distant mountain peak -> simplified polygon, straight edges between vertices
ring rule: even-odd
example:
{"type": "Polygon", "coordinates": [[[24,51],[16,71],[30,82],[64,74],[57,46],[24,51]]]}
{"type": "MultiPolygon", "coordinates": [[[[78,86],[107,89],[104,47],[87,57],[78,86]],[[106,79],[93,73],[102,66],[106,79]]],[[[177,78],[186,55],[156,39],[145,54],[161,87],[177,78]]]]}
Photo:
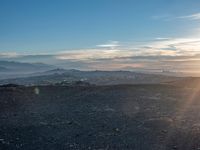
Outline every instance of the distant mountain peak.
{"type": "Polygon", "coordinates": [[[10,71],[8,68],[0,66],[0,72],[4,72],[7,71],[5,72],[10,71]]]}
{"type": "Polygon", "coordinates": [[[58,73],[63,72],[63,73],[67,71],[68,70],[66,70],[62,68],[57,68],[55,69],[54,69],[46,71],[46,73],[55,73],[53,72],[58,73]]]}
{"type": "Polygon", "coordinates": [[[8,72],[9,70],[9,73],[16,74],[16,73],[19,74],[29,73],[33,72],[31,73],[42,71],[46,71],[52,69],[56,68],[55,67],[47,64],[41,63],[30,63],[22,62],[8,61],[4,61],[0,60],[0,71],[3,72],[8,72]]]}

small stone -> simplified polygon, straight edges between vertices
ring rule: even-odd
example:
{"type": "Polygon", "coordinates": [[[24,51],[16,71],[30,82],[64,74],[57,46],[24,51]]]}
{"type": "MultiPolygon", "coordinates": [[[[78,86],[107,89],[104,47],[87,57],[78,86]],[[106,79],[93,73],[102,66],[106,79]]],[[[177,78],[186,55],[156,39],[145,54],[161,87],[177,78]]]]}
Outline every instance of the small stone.
{"type": "Polygon", "coordinates": [[[164,133],[167,133],[167,130],[163,130],[160,132],[164,133]]]}
{"type": "Polygon", "coordinates": [[[5,144],[6,144],[6,143],[4,139],[0,139],[0,143],[5,144]]]}
{"type": "Polygon", "coordinates": [[[67,124],[70,125],[74,122],[71,121],[67,121],[67,124]]]}
{"type": "Polygon", "coordinates": [[[115,128],[114,131],[119,132],[120,131],[119,128],[115,128]]]}
{"type": "Polygon", "coordinates": [[[69,146],[70,148],[74,147],[73,144],[70,144],[69,146]]]}

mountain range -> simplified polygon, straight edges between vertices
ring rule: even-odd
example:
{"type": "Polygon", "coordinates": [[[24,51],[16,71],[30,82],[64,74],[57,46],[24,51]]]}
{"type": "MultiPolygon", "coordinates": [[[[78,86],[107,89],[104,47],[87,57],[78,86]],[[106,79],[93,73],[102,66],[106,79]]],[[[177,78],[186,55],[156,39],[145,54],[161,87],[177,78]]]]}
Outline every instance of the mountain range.
{"type": "Polygon", "coordinates": [[[165,75],[155,74],[143,73],[128,71],[103,71],[99,70],[93,71],[84,71],[73,69],[65,69],[59,68],[55,66],[50,65],[41,63],[26,63],[10,61],[0,61],[0,85],[7,84],[32,85],[53,85],[57,84],[68,85],[75,82],[79,81],[84,82],[89,84],[100,85],[106,85],[129,84],[156,84],[165,83],[177,85],[187,85],[188,82],[193,83],[200,82],[199,78],[185,77],[181,77],[165,75]]]}
{"type": "Polygon", "coordinates": [[[56,67],[42,63],[26,63],[11,61],[0,61],[0,79],[14,78],[18,77],[22,77],[26,75],[27,74],[35,73],[37,72],[50,70],[56,68],[56,67]]]}

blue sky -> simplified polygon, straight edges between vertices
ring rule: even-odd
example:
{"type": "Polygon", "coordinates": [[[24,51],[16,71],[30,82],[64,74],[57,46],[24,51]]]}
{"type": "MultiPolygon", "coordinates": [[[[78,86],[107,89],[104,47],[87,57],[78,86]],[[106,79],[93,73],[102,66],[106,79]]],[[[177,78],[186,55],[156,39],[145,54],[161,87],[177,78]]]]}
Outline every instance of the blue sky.
{"type": "MultiPolygon", "coordinates": [[[[136,56],[148,57],[157,56],[157,58],[165,56],[179,56],[183,57],[188,55],[195,58],[199,55],[198,48],[200,33],[200,0],[55,0],[0,0],[0,58],[6,58],[15,57],[23,55],[37,55],[48,54],[55,55],[55,59],[68,60],[91,60],[108,59],[112,60],[122,56],[126,58],[136,56]]],[[[142,65],[131,61],[128,66],[124,65],[125,67],[142,65]]]]}
{"type": "Polygon", "coordinates": [[[158,37],[177,37],[187,35],[191,31],[186,28],[191,28],[197,26],[190,22],[182,20],[178,20],[165,21],[167,17],[173,17],[189,15],[200,12],[200,1],[196,0],[127,0],[123,1],[119,0],[50,0],[0,0],[0,17],[1,21],[0,28],[0,51],[31,51],[35,52],[48,51],[52,51],[68,49],[90,48],[102,43],[112,40],[126,42],[147,40],[158,37]]]}

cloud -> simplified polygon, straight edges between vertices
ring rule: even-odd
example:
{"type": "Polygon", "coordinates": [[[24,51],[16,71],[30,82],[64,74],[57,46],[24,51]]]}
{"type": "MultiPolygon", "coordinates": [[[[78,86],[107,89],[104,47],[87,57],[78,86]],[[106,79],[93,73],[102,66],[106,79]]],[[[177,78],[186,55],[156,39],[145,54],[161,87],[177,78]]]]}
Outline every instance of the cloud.
{"type": "Polygon", "coordinates": [[[170,52],[171,53],[174,55],[178,56],[179,55],[184,55],[188,56],[195,55],[200,53],[200,38],[176,38],[172,39],[163,41],[157,41],[149,43],[146,45],[152,49],[151,52],[155,51],[166,52],[166,54],[170,52]]]}
{"type": "Polygon", "coordinates": [[[112,49],[120,46],[119,42],[117,41],[110,41],[104,44],[95,45],[98,47],[105,48],[111,48],[112,49]]]}
{"type": "Polygon", "coordinates": [[[151,19],[156,20],[170,21],[172,18],[172,16],[168,14],[160,14],[162,15],[157,15],[151,16],[151,19]]]}
{"type": "Polygon", "coordinates": [[[183,16],[178,17],[179,19],[183,19],[196,20],[200,20],[200,13],[196,13],[194,14],[183,16]]]}
{"type": "Polygon", "coordinates": [[[198,38],[156,38],[156,40],[153,40],[149,42],[143,43],[140,45],[136,44],[138,45],[131,44],[131,42],[126,45],[125,45],[118,47],[113,47],[111,50],[110,47],[103,47],[91,49],[85,49],[66,51],[61,52],[55,55],[56,59],[65,60],[85,60],[106,59],[113,59],[122,57],[145,56],[158,56],[156,57],[163,56],[191,56],[195,55],[200,54],[200,39],[198,38]]]}
{"type": "Polygon", "coordinates": [[[101,48],[97,49],[89,49],[77,50],[67,51],[61,52],[55,56],[57,59],[66,60],[87,60],[104,59],[111,59],[115,58],[119,56],[126,57],[132,55],[133,55],[134,51],[129,50],[115,49],[104,48],[101,48]]]}
{"type": "Polygon", "coordinates": [[[164,69],[180,71],[182,72],[187,71],[196,71],[200,70],[200,38],[164,38],[161,37],[142,42],[136,43],[134,41],[121,44],[122,42],[107,43],[107,48],[106,46],[102,46],[90,49],[69,50],[57,52],[53,54],[36,54],[26,55],[18,54],[14,52],[10,53],[0,53],[0,58],[15,61],[22,61],[29,62],[27,61],[36,62],[40,62],[47,63],[59,66],[68,69],[94,70],[117,70],[150,71],[160,70],[164,69]],[[115,46],[119,44],[121,46],[115,46]]]}
{"type": "Polygon", "coordinates": [[[192,20],[200,20],[200,13],[196,13],[192,14],[181,16],[166,15],[164,15],[160,14],[162,15],[155,15],[151,17],[151,19],[156,20],[171,21],[183,19],[192,20]]]}
{"type": "Polygon", "coordinates": [[[172,39],[170,38],[162,37],[158,37],[154,39],[157,41],[167,41],[172,39]]]}
{"type": "Polygon", "coordinates": [[[0,58],[14,58],[19,57],[19,54],[15,52],[0,52],[0,58]]]}
{"type": "Polygon", "coordinates": [[[122,46],[110,49],[110,47],[99,47],[92,49],[85,49],[66,51],[61,52],[55,55],[55,59],[65,62],[69,64],[75,63],[78,66],[84,66],[83,68],[91,70],[122,70],[145,71],[162,71],[163,69],[179,71],[183,72],[188,70],[189,71],[196,71],[200,70],[200,39],[196,38],[155,38],[155,39],[144,42],[138,45],[131,42],[126,45],[120,45],[122,46]]]}

